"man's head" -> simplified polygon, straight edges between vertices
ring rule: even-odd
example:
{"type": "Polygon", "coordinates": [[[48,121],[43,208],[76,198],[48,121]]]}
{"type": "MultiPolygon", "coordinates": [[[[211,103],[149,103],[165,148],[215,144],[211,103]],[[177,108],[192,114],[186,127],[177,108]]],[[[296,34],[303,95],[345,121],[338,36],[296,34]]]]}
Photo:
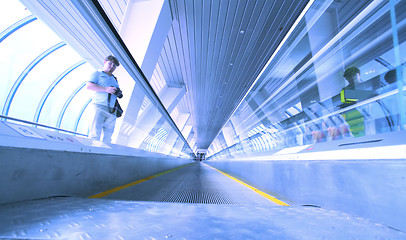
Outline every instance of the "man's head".
{"type": "Polygon", "coordinates": [[[389,84],[393,83],[397,81],[396,70],[397,69],[393,69],[393,70],[388,71],[384,76],[385,81],[389,84]]]}
{"type": "Polygon", "coordinates": [[[352,85],[360,83],[360,70],[358,68],[354,67],[350,67],[346,69],[343,76],[348,81],[350,85],[352,85]]]}
{"type": "Polygon", "coordinates": [[[119,62],[114,56],[110,55],[106,57],[104,61],[103,71],[109,74],[112,74],[116,68],[117,67],[120,65],[119,62]]]}

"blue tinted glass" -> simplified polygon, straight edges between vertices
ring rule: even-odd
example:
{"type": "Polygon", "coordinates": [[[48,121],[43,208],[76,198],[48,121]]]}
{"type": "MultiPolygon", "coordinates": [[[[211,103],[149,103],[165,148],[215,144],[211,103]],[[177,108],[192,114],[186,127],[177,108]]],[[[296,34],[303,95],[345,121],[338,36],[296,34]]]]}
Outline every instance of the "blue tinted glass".
{"type": "Polygon", "coordinates": [[[333,141],[345,138],[354,138],[401,130],[406,126],[402,119],[405,115],[404,78],[406,55],[406,22],[405,17],[406,1],[397,1],[395,8],[397,15],[391,15],[389,0],[379,4],[375,2],[352,2],[351,14],[324,1],[316,1],[282,47],[280,51],[267,67],[268,74],[261,76],[246,99],[242,102],[230,122],[235,130],[235,139],[239,139],[234,145],[222,146],[214,141],[208,153],[217,154],[219,147],[223,152],[216,155],[226,157],[229,153],[237,153],[242,148],[247,152],[275,150],[309,144],[333,141]],[[271,133],[272,138],[265,142],[263,136],[271,133]],[[391,23],[391,16],[397,20],[396,26],[391,23]],[[252,142],[251,146],[247,146],[244,142],[252,142]],[[265,149],[261,149],[264,144],[268,145],[265,149]],[[258,128],[261,123],[265,128],[258,128]]]}

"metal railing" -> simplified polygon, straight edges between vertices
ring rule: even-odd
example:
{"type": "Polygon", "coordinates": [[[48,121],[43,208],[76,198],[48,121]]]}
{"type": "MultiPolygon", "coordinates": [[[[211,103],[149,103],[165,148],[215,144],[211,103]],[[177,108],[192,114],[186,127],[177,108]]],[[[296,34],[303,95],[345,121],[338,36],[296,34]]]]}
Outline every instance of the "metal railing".
{"type": "Polygon", "coordinates": [[[3,121],[10,120],[18,122],[32,125],[36,127],[43,127],[49,129],[55,130],[58,131],[72,134],[77,135],[88,137],[87,136],[86,134],[78,133],[76,132],[63,129],[50,126],[38,123],[25,120],[20,119],[7,116],[3,115],[0,114],[0,120],[3,121]]]}

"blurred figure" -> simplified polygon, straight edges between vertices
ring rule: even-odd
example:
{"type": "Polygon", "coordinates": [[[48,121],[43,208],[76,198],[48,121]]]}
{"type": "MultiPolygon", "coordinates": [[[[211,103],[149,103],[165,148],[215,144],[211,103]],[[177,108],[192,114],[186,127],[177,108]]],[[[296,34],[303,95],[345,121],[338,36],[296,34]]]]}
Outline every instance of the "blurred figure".
{"type": "Polygon", "coordinates": [[[326,140],[326,135],[324,129],[326,129],[326,125],[325,122],[322,122],[321,125],[318,130],[313,130],[311,134],[312,134],[313,142],[316,143],[325,142],[326,140]]]}
{"type": "Polygon", "coordinates": [[[388,84],[396,83],[395,82],[397,81],[396,70],[397,69],[393,69],[389,71],[385,74],[384,78],[385,80],[388,84]]]}
{"type": "MultiPolygon", "coordinates": [[[[355,108],[344,112],[341,114],[345,120],[348,125],[339,125],[342,133],[346,132],[350,133],[351,132],[353,136],[357,137],[365,135],[365,130],[364,115],[359,110],[355,108]]],[[[353,66],[346,69],[343,75],[343,77],[347,80],[349,84],[342,90],[341,95],[341,101],[342,103],[340,107],[345,108],[354,104],[358,101],[354,100],[349,101],[345,96],[345,90],[355,90],[357,86],[361,83],[360,70],[353,66]]]]}
{"type": "Polygon", "coordinates": [[[349,85],[346,86],[345,89],[355,89],[357,85],[361,83],[360,71],[358,68],[354,67],[350,67],[346,69],[343,75],[345,79],[349,82],[349,85]]]}
{"type": "MultiPolygon", "coordinates": [[[[378,125],[377,130],[380,132],[391,131],[398,130],[399,118],[398,109],[396,104],[396,100],[394,100],[394,97],[390,96],[391,97],[381,99],[377,101],[381,108],[385,117],[377,120],[378,125]]],[[[383,86],[379,89],[377,91],[378,94],[381,94],[397,89],[397,84],[395,84],[397,81],[397,74],[396,69],[392,69],[387,72],[384,76],[384,80],[388,84],[383,86]]]]}

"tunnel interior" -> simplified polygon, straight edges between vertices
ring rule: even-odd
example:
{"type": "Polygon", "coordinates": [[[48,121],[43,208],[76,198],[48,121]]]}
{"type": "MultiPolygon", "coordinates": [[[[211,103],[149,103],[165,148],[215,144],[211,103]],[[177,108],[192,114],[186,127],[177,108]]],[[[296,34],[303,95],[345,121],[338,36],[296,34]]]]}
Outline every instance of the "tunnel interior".
{"type": "Polygon", "coordinates": [[[0,93],[0,239],[318,239],[406,239],[406,131],[405,65],[406,59],[406,2],[397,0],[351,1],[201,1],[161,0],[139,1],[116,0],[52,1],[9,0],[0,10],[0,47],[2,54],[0,93]],[[100,71],[108,54],[114,55],[120,63],[114,74],[125,97],[118,99],[125,113],[117,118],[111,142],[90,139],[89,126],[93,120],[93,96],[86,84],[93,72],[100,71]]]}

